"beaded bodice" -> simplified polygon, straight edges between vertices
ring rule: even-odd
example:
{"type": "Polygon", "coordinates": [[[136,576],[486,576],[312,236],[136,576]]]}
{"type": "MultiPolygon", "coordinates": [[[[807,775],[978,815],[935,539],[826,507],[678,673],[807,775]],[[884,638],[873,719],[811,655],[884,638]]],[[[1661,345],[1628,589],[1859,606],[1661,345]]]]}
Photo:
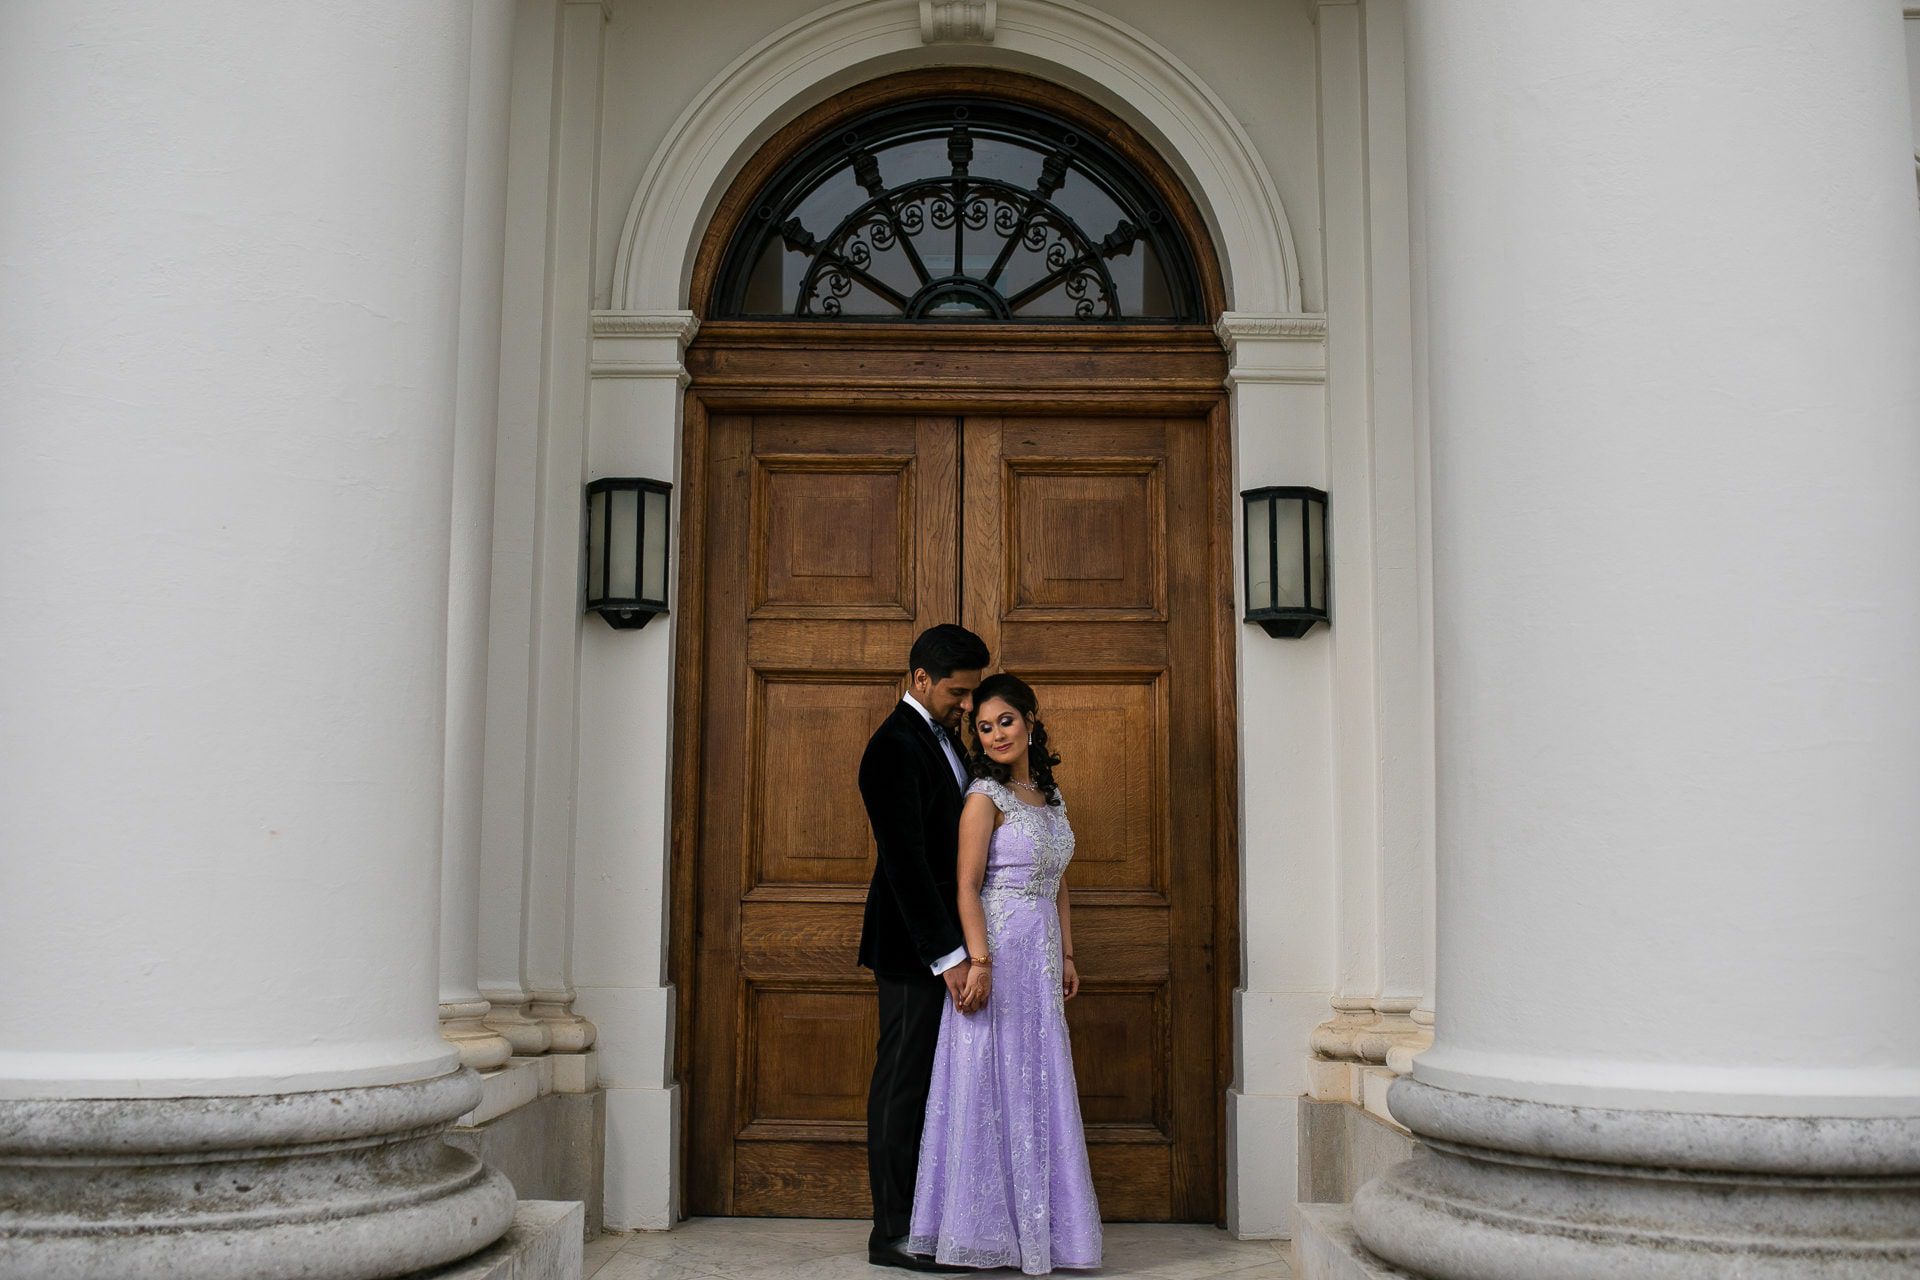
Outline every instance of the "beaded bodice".
{"type": "Polygon", "coordinates": [[[1074,837],[1063,804],[1036,806],[1022,802],[1010,787],[987,778],[974,781],[967,794],[985,794],[1007,818],[994,830],[988,852],[988,863],[981,891],[983,899],[1003,895],[1052,901],[1074,852],[1074,837]]]}

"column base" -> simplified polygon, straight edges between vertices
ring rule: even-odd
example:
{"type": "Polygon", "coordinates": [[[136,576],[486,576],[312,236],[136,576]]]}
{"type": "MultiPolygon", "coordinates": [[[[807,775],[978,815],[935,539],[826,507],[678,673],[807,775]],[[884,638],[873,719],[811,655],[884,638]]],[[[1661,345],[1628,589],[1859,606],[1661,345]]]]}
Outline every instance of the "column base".
{"type": "Polygon", "coordinates": [[[552,1047],[552,1033],[546,1023],[529,1013],[529,1002],[524,996],[517,1000],[505,999],[489,994],[490,1010],[483,1024],[507,1040],[514,1056],[530,1056],[545,1053],[552,1047]]]}
{"type": "Polygon", "coordinates": [[[442,1140],[449,1123],[478,1099],[479,1079],[464,1070],[434,1079],[399,1085],[262,1096],[158,1099],[0,1100],[0,1280],[78,1280],[173,1275],[222,1280],[324,1275],[349,1280],[399,1276],[460,1260],[500,1238],[512,1221],[516,1196],[506,1178],[442,1140]]]}
{"type": "Polygon", "coordinates": [[[441,1035],[459,1053],[461,1065],[482,1072],[489,1071],[504,1065],[513,1053],[513,1048],[506,1038],[484,1023],[492,1005],[485,999],[440,1003],[441,1035]]]}
{"type": "Polygon", "coordinates": [[[1904,1277],[1920,1274],[1920,1117],[1761,1117],[1562,1106],[1455,1092],[1404,1078],[1391,1089],[1392,1110],[1429,1149],[1363,1187],[1354,1199],[1353,1220],[1361,1242],[1377,1257],[1430,1280],[1575,1280],[1630,1275],[1643,1280],[1689,1280],[1738,1274],[1748,1280],[1904,1277]]]}
{"type": "Polygon", "coordinates": [[[593,1046],[597,1037],[597,1030],[592,1022],[572,1011],[575,994],[568,992],[534,991],[531,996],[528,1014],[546,1027],[549,1038],[549,1052],[559,1054],[575,1054],[584,1052],[593,1046]]]}

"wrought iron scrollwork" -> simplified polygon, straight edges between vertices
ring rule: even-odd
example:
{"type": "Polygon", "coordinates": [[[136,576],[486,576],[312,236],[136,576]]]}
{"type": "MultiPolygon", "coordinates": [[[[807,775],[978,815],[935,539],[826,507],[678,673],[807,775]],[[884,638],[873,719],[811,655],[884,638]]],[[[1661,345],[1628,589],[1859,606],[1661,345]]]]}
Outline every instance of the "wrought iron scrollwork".
{"type": "MultiPolygon", "coordinates": [[[[1108,149],[1033,109],[991,102],[945,100],[882,111],[809,148],[786,166],[755,203],[760,218],[731,244],[716,300],[721,315],[781,315],[796,318],[1059,320],[1085,322],[1202,319],[1191,253],[1152,186],[1108,149]],[[779,311],[746,305],[750,273],[770,261],[791,292],[779,311]],[[1159,292],[1150,295],[1142,281],[1150,264],[1137,261],[1123,284],[1116,276],[1115,260],[1133,257],[1144,244],[1159,292]],[[856,189],[865,197],[837,207],[814,193],[856,189]],[[1113,219],[1105,234],[1084,224],[1090,215],[1113,219]],[[943,153],[945,172],[927,174],[928,160],[943,153]],[[822,215],[834,219],[831,228],[806,225],[822,215]]],[[[759,298],[770,297],[762,277],[759,298]]]]}

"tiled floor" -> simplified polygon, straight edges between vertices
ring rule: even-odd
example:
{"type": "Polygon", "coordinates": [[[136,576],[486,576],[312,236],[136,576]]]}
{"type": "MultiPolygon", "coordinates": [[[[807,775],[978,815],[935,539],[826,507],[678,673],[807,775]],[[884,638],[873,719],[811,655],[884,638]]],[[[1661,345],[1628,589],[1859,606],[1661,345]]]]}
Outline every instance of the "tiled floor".
{"type": "MultiPolygon", "coordinates": [[[[784,1219],[694,1219],[669,1232],[608,1234],[586,1245],[584,1275],[593,1280],[889,1280],[913,1274],[870,1266],[865,1260],[867,1222],[784,1219]]],[[[1103,1233],[1107,1265],[1098,1272],[1060,1272],[1060,1276],[1151,1277],[1155,1280],[1287,1280],[1291,1275],[1285,1242],[1237,1241],[1211,1226],[1109,1224],[1103,1233]]],[[[988,1274],[1010,1280],[1019,1273],[1005,1270],[988,1274]]]]}

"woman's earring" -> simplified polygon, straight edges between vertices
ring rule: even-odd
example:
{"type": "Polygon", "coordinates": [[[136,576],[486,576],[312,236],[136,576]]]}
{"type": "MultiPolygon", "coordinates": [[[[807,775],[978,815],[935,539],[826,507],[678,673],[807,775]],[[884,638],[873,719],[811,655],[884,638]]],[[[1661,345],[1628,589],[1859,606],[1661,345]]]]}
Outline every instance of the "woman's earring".
{"type": "Polygon", "coordinates": [[[1027,740],[1027,746],[1031,747],[1033,740],[1031,736],[1027,740]]]}

